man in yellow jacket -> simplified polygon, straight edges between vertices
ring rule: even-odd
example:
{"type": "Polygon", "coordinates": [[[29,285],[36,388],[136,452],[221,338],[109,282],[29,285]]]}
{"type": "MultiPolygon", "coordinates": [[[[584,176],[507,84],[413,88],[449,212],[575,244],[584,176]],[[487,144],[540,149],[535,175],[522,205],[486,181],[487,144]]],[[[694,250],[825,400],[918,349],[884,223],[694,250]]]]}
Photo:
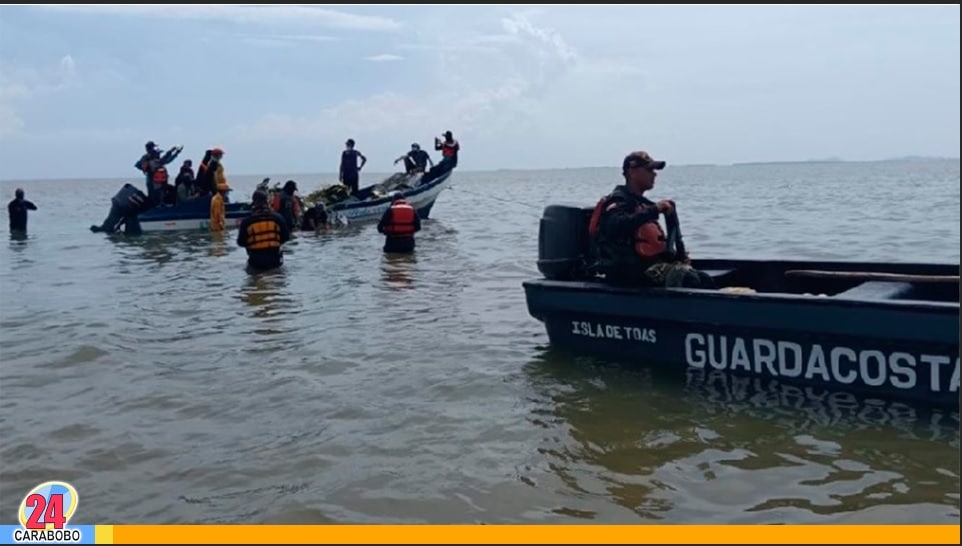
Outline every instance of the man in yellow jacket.
{"type": "Polygon", "coordinates": [[[230,191],[229,185],[224,181],[217,182],[217,193],[211,198],[210,215],[210,232],[220,232],[226,230],[226,205],[225,203],[226,193],[230,191]]]}
{"type": "Polygon", "coordinates": [[[210,211],[210,232],[220,232],[226,230],[226,207],[227,193],[230,189],[225,176],[222,161],[224,152],[220,147],[216,147],[211,150],[212,168],[214,169],[213,178],[215,185],[217,191],[211,200],[210,211]]]}

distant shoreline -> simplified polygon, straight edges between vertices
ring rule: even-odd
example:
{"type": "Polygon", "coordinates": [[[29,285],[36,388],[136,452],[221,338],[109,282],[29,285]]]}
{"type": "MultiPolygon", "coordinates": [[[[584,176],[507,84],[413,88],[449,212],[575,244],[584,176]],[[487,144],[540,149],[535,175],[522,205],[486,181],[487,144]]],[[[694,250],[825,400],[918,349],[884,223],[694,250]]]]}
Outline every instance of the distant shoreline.
{"type": "Polygon", "coordinates": [[[872,160],[847,160],[839,158],[827,158],[821,159],[799,160],[767,161],[739,162],[731,163],[731,166],[779,165],[841,163],[863,163],[912,162],[951,161],[960,161],[960,158],[950,157],[905,156],[905,157],[892,158],[872,160]]]}
{"type": "MultiPolygon", "coordinates": [[[[947,162],[951,161],[960,162],[960,157],[945,157],[907,156],[905,157],[870,160],[849,160],[836,158],[801,160],[762,161],[723,163],[706,163],[668,164],[672,168],[717,168],[792,165],[843,164],[879,163],[947,162]]],[[[530,168],[498,168],[494,169],[458,170],[464,173],[492,173],[505,172],[590,170],[601,169],[617,169],[617,165],[602,165],[598,166],[530,168]]],[[[79,181],[121,180],[142,181],[142,176],[120,176],[98,176],[47,178],[8,178],[0,179],[0,183],[70,180],[79,181]]],[[[270,175],[272,181],[277,181],[281,178],[316,177],[328,177],[336,181],[336,173],[283,173],[279,176],[270,175]]],[[[231,173],[236,177],[259,177],[268,176],[263,173],[231,173]]],[[[391,176],[390,172],[372,174],[378,176],[391,176]]]]}

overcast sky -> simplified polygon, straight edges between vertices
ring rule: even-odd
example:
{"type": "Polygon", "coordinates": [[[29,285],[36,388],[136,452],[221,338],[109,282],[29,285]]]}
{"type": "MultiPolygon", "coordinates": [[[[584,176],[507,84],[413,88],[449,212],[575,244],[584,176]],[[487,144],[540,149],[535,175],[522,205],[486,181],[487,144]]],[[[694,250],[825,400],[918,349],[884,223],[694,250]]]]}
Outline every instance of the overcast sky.
{"type": "Polygon", "coordinates": [[[450,128],[462,144],[461,169],[617,166],[626,152],[642,148],[674,164],[799,160],[830,157],[865,160],[911,155],[960,156],[960,57],[959,6],[775,7],[723,6],[438,7],[418,6],[146,6],[0,6],[0,179],[129,176],[146,140],[186,146],[182,157],[198,159],[207,147],[222,146],[230,174],[335,173],[344,141],[350,136],[369,159],[368,171],[391,172],[393,160],[416,142],[430,147],[435,136],[450,128]]]}

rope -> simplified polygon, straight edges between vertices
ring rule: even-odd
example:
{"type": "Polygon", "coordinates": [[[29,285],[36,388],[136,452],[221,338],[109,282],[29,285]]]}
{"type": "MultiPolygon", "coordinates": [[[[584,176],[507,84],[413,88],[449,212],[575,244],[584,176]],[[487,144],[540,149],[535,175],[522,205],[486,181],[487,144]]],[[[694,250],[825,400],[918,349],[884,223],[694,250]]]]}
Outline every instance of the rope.
{"type": "Polygon", "coordinates": [[[541,211],[543,207],[524,202],[506,199],[489,194],[484,194],[465,189],[459,186],[453,186],[448,189],[452,190],[457,189],[457,191],[483,198],[490,199],[507,204],[516,205],[521,205],[536,210],[541,211]]]}

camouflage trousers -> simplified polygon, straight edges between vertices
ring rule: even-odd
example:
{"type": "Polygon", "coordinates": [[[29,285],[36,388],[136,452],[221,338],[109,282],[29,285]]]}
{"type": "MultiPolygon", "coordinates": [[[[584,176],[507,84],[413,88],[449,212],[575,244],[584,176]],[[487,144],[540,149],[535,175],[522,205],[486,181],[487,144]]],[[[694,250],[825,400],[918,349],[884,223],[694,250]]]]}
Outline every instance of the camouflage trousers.
{"type": "Polygon", "coordinates": [[[648,267],[644,272],[645,278],[653,285],[665,287],[710,288],[715,288],[713,280],[709,275],[694,268],[690,265],[679,262],[661,262],[648,267]]]}

